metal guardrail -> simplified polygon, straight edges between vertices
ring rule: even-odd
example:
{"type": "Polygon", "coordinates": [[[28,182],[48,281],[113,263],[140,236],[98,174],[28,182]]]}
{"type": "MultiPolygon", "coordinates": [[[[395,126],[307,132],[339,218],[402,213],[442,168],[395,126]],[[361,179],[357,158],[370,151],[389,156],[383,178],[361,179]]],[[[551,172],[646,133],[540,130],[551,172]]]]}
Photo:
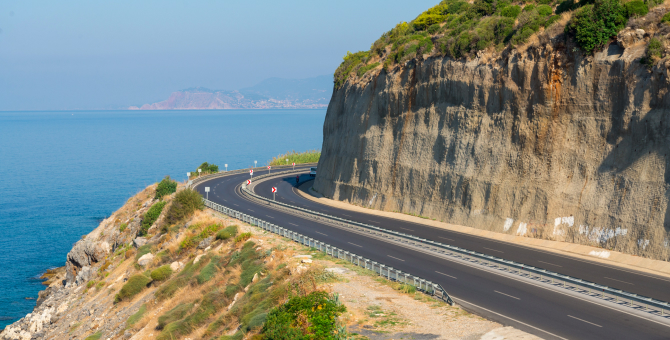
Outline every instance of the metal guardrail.
{"type": "MultiPolygon", "coordinates": [[[[256,194],[243,183],[241,192],[252,199],[260,200],[297,214],[317,220],[327,220],[332,223],[415,246],[444,255],[453,256],[472,263],[503,271],[576,292],[628,307],[647,312],[667,318],[666,311],[670,310],[670,303],[658,300],[565,275],[544,269],[496,257],[454,246],[421,238],[411,235],[337,217],[280,202],[274,201],[256,194]]],[[[256,181],[267,177],[300,172],[299,170],[257,176],[256,181]]]]}
{"type": "Polygon", "coordinates": [[[256,226],[268,231],[290,239],[296,242],[316,249],[336,258],[345,260],[351,263],[372,271],[390,280],[414,286],[420,291],[438,298],[452,305],[454,304],[453,300],[440,285],[393,268],[341,249],[268,222],[226,207],[203,198],[203,200],[206,206],[214,210],[256,226]]]}

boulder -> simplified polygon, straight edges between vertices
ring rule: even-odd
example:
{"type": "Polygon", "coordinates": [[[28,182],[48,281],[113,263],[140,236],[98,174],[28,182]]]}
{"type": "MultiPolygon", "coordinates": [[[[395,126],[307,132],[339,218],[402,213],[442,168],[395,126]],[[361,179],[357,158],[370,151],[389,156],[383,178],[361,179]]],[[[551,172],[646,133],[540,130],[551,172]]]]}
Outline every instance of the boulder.
{"type": "Polygon", "coordinates": [[[199,262],[199,260],[205,255],[203,254],[196,256],[193,262],[194,264],[199,262]]]}
{"type": "Polygon", "coordinates": [[[90,280],[95,273],[94,272],[90,266],[84,266],[79,271],[76,276],[74,281],[75,285],[79,285],[84,284],[90,280]]]}
{"type": "Polygon", "coordinates": [[[213,241],[214,241],[215,237],[216,236],[211,236],[205,239],[200,242],[197,248],[200,249],[204,249],[210,246],[213,241]]]}
{"type": "Polygon", "coordinates": [[[176,261],[170,264],[170,268],[171,268],[173,272],[177,272],[184,268],[184,264],[181,262],[176,261]]]}
{"type": "Polygon", "coordinates": [[[142,256],[138,259],[138,264],[143,267],[144,267],[153,262],[154,258],[154,255],[150,253],[149,253],[142,256]]]}
{"type": "Polygon", "coordinates": [[[95,263],[103,260],[108,255],[111,250],[109,243],[105,241],[100,242],[84,239],[76,243],[68,254],[66,262],[66,279],[68,284],[74,283],[81,269],[86,266],[90,266],[95,263]]]}
{"type": "Polygon", "coordinates": [[[301,262],[304,263],[311,264],[312,262],[312,260],[310,259],[302,259],[301,262]]]}
{"type": "Polygon", "coordinates": [[[629,47],[641,41],[644,39],[645,31],[640,29],[627,28],[619,32],[617,36],[617,44],[624,49],[629,47]]]}
{"type": "Polygon", "coordinates": [[[143,237],[138,237],[133,240],[133,246],[136,248],[138,248],[147,244],[147,239],[143,237]]]}

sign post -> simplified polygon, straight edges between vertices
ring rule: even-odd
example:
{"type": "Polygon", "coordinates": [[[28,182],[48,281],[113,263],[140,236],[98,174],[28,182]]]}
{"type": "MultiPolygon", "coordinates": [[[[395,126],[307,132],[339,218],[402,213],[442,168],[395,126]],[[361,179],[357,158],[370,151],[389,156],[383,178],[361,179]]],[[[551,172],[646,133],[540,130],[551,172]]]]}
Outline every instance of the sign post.
{"type": "Polygon", "coordinates": [[[288,166],[288,163],[289,159],[286,159],[286,163],[288,166]]]}
{"type": "Polygon", "coordinates": [[[253,177],[253,169],[251,169],[250,172],[250,176],[253,177]]]}
{"type": "Polygon", "coordinates": [[[225,167],[227,173],[227,170],[228,164],[225,164],[225,167]]]}
{"type": "Polygon", "coordinates": [[[251,184],[251,180],[249,180],[251,179],[247,180],[247,185],[250,185],[251,184]]]}
{"type": "Polygon", "coordinates": [[[277,200],[275,198],[276,191],[277,193],[277,189],[276,187],[272,187],[273,199],[273,200],[277,200]]]}
{"type": "Polygon", "coordinates": [[[197,169],[198,173],[198,177],[199,177],[202,170],[201,169],[197,169]]]}
{"type": "Polygon", "coordinates": [[[268,165],[268,174],[270,174],[271,168],[272,167],[268,165]]]}
{"type": "Polygon", "coordinates": [[[258,161],[254,160],[254,169],[256,166],[257,162],[258,161]]]}
{"type": "Polygon", "coordinates": [[[190,179],[191,173],[189,172],[187,172],[187,179],[190,179]]]}
{"type": "Polygon", "coordinates": [[[294,171],[295,169],[295,162],[292,163],[293,169],[294,171]]]}
{"type": "Polygon", "coordinates": [[[210,187],[205,187],[206,197],[207,200],[208,198],[208,194],[210,191],[210,187]]]}

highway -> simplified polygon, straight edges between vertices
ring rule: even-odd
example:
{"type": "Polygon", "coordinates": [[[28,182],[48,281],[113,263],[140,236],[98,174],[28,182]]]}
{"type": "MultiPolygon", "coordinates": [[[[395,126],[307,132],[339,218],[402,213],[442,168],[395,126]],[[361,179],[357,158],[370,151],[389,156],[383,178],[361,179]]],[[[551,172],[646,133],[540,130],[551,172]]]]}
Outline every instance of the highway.
{"type": "MultiPolygon", "coordinates": [[[[670,323],[663,323],[569,295],[526,282],[487,271],[395,244],[273,209],[269,206],[246,200],[240,195],[239,187],[242,182],[250,177],[247,173],[213,179],[199,184],[195,188],[204,195],[204,186],[212,187],[208,198],[214,202],[262,219],[359,255],[441,284],[458,304],[471,311],[492,320],[515,327],[547,339],[668,339],[670,334],[670,323]]],[[[587,275],[597,279],[601,275],[613,275],[621,281],[630,280],[633,286],[639,286],[642,294],[664,299],[662,288],[656,288],[657,284],[668,286],[668,282],[650,275],[621,270],[533,249],[483,239],[417,224],[372,215],[337,209],[304,199],[293,191],[295,184],[295,174],[286,178],[272,179],[257,185],[254,191],[267,197],[272,197],[270,186],[279,187],[277,200],[349,219],[383,227],[525,263],[547,268],[531,261],[543,261],[559,266],[551,269],[558,272],[563,268],[565,274],[590,280],[587,275]],[[653,296],[650,292],[658,291],[661,296],[653,296]]],[[[624,288],[629,291],[633,291],[629,286],[624,288]]]]}

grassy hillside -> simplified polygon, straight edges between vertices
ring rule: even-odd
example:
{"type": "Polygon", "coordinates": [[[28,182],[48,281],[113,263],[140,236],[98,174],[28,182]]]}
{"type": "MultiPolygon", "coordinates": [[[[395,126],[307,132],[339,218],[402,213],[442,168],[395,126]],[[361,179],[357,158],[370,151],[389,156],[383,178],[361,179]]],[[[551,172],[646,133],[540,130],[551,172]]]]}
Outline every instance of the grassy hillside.
{"type": "Polygon", "coordinates": [[[385,69],[399,63],[403,63],[426,54],[440,55],[457,59],[473,57],[478,51],[489,49],[499,51],[524,43],[537,32],[552,27],[564,30],[569,38],[574,40],[584,53],[590,53],[608,43],[625,26],[629,19],[634,19],[646,15],[650,9],[660,4],[662,0],[634,0],[630,1],[618,0],[584,0],[577,2],[570,0],[511,1],[507,0],[477,0],[470,2],[455,0],[445,0],[421,14],[410,22],[401,22],[372,44],[370,50],[353,53],[348,52],[343,61],[336,71],[334,77],[336,88],[341,87],[349,76],[360,76],[381,65],[385,69]],[[570,20],[565,28],[559,21],[564,14],[570,20]]]}

